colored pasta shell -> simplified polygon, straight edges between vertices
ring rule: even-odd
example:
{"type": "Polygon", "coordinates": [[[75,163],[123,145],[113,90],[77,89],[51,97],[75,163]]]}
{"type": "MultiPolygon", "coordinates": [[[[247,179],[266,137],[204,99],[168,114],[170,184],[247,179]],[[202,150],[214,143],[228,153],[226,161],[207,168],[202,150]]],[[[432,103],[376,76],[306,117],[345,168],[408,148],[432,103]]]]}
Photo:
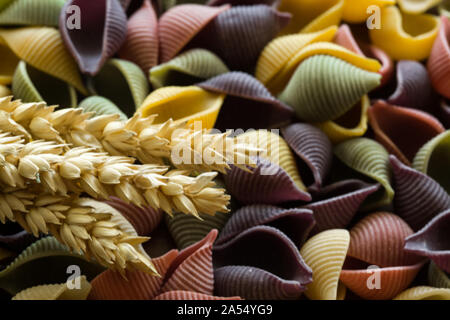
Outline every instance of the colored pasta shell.
{"type": "Polygon", "coordinates": [[[394,155],[407,165],[410,165],[419,149],[428,141],[441,133],[445,130],[441,123],[432,116],[422,111],[412,109],[389,105],[382,101],[377,101],[369,110],[369,121],[375,134],[375,139],[384,146],[389,153],[394,155]]]}
{"type": "Polygon", "coordinates": [[[66,46],[76,61],[81,71],[90,75],[97,74],[105,62],[117,52],[126,39],[127,29],[127,20],[126,15],[119,1],[117,0],[101,0],[97,1],[73,0],[69,0],[65,5],[61,12],[59,24],[60,31],[66,46]],[[72,5],[76,5],[80,8],[82,28],[69,28],[67,24],[69,18],[67,15],[67,8],[72,5]]]}
{"type": "Polygon", "coordinates": [[[446,288],[450,289],[450,279],[448,275],[443,271],[432,261],[431,261],[429,265],[428,272],[428,281],[431,286],[439,288],[446,288]]]}
{"type": "Polygon", "coordinates": [[[125,60],[117,59],[110,59],[96,75],[90,79],[89,88],[92,93],[96,95],[102,96],[110,100],[118,106],[126,115],[130,117],[134,114],[136,109],[140,106],[149,92],[149,86],[145,75],[139,67],[133,63],[125,60]]]}
{"type": "Polygon", "coordinates": [[[217,16],[208,27],[203,30],[193,42],[193,45],[206,48],[216,53],[225,63],[231,70],[240,70],[252,73],[259,55],[264,48],[289,22],[291,18],[290,14],[277,11],[273,8],[266,5],[253,5],[249,6],[239,6],[233,7],[217,16]]]}
{"type": "Polygon", "coordinates": [[[220,297],[202,294],[202,293],[193,292],[189,291],[178,290],[174,291],[167,292],[157,296],[154,300],[241,300],[241,298],[239,297],[220,297]]]}
{"type": "Polygon", "coordinates": [[[210,129],[214,126],[225,97],[225,94],[220,94],[212,93],[195,86],[181,87],[172,86],[174,87],[163,87],[152,92],[144,101],[141,105],[138,110],[145,117],[154,114],[158,114],[154,123],[162,123],[172,118],[176,122],[185,122],[192,123],[196,121],[202,121],[203,128],[210,129]]]}
{"type": "Polygon", "coordinates": [[[362,96],[378,86],[380,82],[380,75],[356,67],[340,59],[334,57],[322,55],[318,55],[309,58],[300,64],[285,89],[278,98],[294,108],[298,117],[304,120],[317,122],[331,120],[335,119],[344,114],[360,100],[362,96]]]}
{"type": "Polygon", "coordinates": [[[282,125],[290,122],[294,114],[293,109],[273,97],[263,84],[248,74],[241,72],[230,72],[215,77],[197,85],[206,90],[219,94],[226,94],[226,98],[218,117],[215,127],[220,130],[235,129],[241,129],[246,130],[251,128],[256,129],[276,128],[282,125]]]}
{"type": "Polygon", "coordinates": [[[421,228],[434,217],[450,207],[450,196],[438,183],[428,176],[413,169],[403,164],[394,156],[390,156],[390,161],[392,169],[395,188],[395,192],[394,203],[395,213],[401,217],[411,226],[413,230],[417,230],[421,228]]]}
{"type": "Polygon", "coordinates": [[[345,180],[322,188],[317,193],[313,193],[313,202],[304,207],[310,209],[314,212],[314,218],[316,222],[314,231],[319,232],[330,229],[343,228],[347,227],[350,223],[367,197],[375,192],[379,189],[380,185],[370,185],[358,180],[345,180]]]}
{"type": "Polygon", "coordinates": [[[230,214],[217,212],[214,216],[203,214],[199,214],[202,220],[190,215],[188,215],[181,213],[177,213],[172,217],[165,215],[165,221],[172,237],[180,250],[185,248],[201,240],[213,229],[221,230],[227,222],[230,217],[230,214]]]}
{"type": "Polygon", "coordinates": [[[78,265],[88,279],[92,279],[96,275],[104,270],[103,267],[91,262],[86,261],[83,256],[70,252],[68,248],[60,243],[53,237],[47,237],[37,241],[24,250],[13,262],[0,272],[0,287],[13,295],[25,289],[45,283],[61,283],[66,282],[67,278],[66,270],[69,265],[78,265]]]}
{"type": "Polygon", "coordinates": [[[0,85],[0,98],[3,97],[4,97],[8,96],[12,94],[11,90],[7,87],[2,85],[0,85]]]}
{"type": "Polygon", "coordinates": [[[310,170],[314,179],[313,187],[319,188],[328,174],[331,167],[332,159],[333,155],[331,142],[328,138],[322,131],[311,125],[302,123],[295,123],[282,129],[282,134],[287,143],[298,157],[303,161],[310,170]]]}
{"type": "Polygon", "coordinates": [[[161,62],[167,62],[177,55],[192,39],[196,35],[209,23],[213,20],[221,13],[229,9],[229,5],[225,5],[220,7],[211,7],[193,4],[186,4],[173,7],[160,17],[158,30],[160,42],[160,58],[161,62]]]}
{"type": "Polygon", "coordinates": [[[430,56],[427,63],[427,67],[434,89],[447,98],[450,98],[450,78],[449,74],[450,70],[450,48],[448,39],[450,34],[450,22],[446,16],[442,16],[440,22],[441,20],[440,30],[432,48],[430,56]]]}
{"type": "Polygon", "coordinates": [[[422,1],[408,0],[398,0],[398,3],[401,10],[406,13],[411,14],[416,14],[423,13],[432,8],[438,5],[441,1],[442,0],[426,0],[422,1]]]}
{"type": "MultiPolygon", "coordinates": [[[[347,24],[342,24],[339,28],[334,37],[333,42],[353,52],[362,56],[364,56],[364,54],[359,46],[359,45],[353,36],[352,32],[350,28],[347,24]]],[[[349,1],[347,0],[345,4],[350,7],[351,0],[349,1]]],[[[365,1],[358,1],[358,3],[363,2],[365,1]]],[[[366,18],[363,19],[366,20],[366,18]]],[[[352,6],[354,5],[353,3],[352,6]]]]}
{"type": "Polygon", "coordinates": [[[318,31],[330,26],[338,25],[342,17],[344,4],[344,0],[336,0],[320,1],[320,2],[308,0],[282,0],[278,8],[280,11],[292,13],[292,19],[288,26],[282,30],[282,35],[300,32],[304,32],[305,33],[318,31]]]}
{"type": "Polygon", "coordinates": [[[79,107],[83,109],[84,111],[89,112],[93,112],[97,115],[105,115],[118,114],[121,120],[126,120],[128,119],[126,115],[111,101],[103,97],[97,96],[91,96],[81,101],[79,107]]]}
{"type": "Polygon", "coordinates": [[[219,245],[230,240],[249,228],[260,225],[266,225],[274,227],[278,229],[288,236],[292,240],[294,244],[300,247],[306,239],[314,224],[313,212],[311,210],[294,208],[292,209],[285,209],[273,206],[263,205],[249,205],[241,208],[234,213],[224,227],[215,245],[219,245]]]}
{"type": "Polygon", "coordinates": [[[407,288],[412,282],[422,267],[424,263],[419,263],[414,265],[393,267],[360,269],[354,270],[341,270],[340,281],[349,289],[363,299],[374,300],[387,300],[391,299],[407,288]],[[377,287],[377,282],[380,286],[377,287]]]}
{"type": "Polygon", "coordinates": [[[122,200],[115,197],[111,197],[106,203],[120,212],[132,225],[138,234],[143,236],[148,235],[153,231],[154,231],[161,221],[162,217],[162,211],[154,209],[150,207],[139,207],[132,204],[128,204],[122,200]]]}
{"type": "Polygon", "coordinates": [[[323,41],[331,41],[337,29],[337,26],[332,26],[320,31],[309,33],[304,33],[281,36],[274,39],[265,47],[259,56],[254,76],[264,84],[270,83],[272,79],[294,55],[307,45],[311,43],[323,41]]]}
{"type": "Polygon", "coordinates": [[[192,85],[202,80],[205,80],[221,74],[229,72],[227,67],[217,55],[205,49],[192,49],[183,53],[171,60],[167,62],[154,67],[150,71],[150,81],[155,89],[167,86],[177,86],[192,85]]]}
{"type": "Polygon", "coordinates": [[[22,291],[15,295],[11,300],[86,300],[91,288],[90,284],[87,280],[85,276],[82,276],[78,279],[74,279],[73,281],[80,281],[80,287],[73,290],[68,287],[67,283],[56,284],[50,285],[42,285],[29,288],[22,291]]]}
{"type": "Polygon", "coordinates": [[[12,91],[16,99],[20,99],[24,102],[37,102],[44,101],[50,105],[60,105],[64,107],[77,107],[77,97],[75,89],[68,84],[41,71],[21,61],[17,67],[13,77],[12,87],[12,91]]]}
{"type": "Polygon", "coordinates": [[[372,6],[376,6],[380,9],[386,6],[395,4],[395,0],[345,0],[342,19],[347,22],[354,23],[363,23],[369,18],[370,10],[368,14],[368,9],[372,6]]]}
{"type": "Polygon", "coordinates": [[[389,6],[381,9],[381,28],[374,28],[369,30],[370,37],[374,45],[380,48],[390,55],[395,60],[421,60],[425,59],[429,56],[435,39],[438,33],[440,23],[438,18],[430,14],[412,15],[403,14],[396,6],[389,6]]]}
{"type": "Polygon", "coordinates": [[[8,47],[3,44],[0,39],[0,55],[3,59],[0,59],[0,85],[8,85],[12,82],[12,78],[16,68],[20,60],[8,47]]]}
{"type": "Polygon", "coordinates": [[[300,251],[306,263],[313,271],[314,281],[308,285],[305,294],[309,299],[316,300],[339,300],[345,298],[345,288],[339,285],[339,278],[348,248],[350,240],[349,231],[342,229],[333,229],[319,233],[308,240],[303,246],[300,251]]]}
{"type": "Polygon", "coordinates": [[[450,273],[450,240],[447,234],[450,226],[450,208],[432,219],[420,230],[416,233],[406,238],[405,251],[427,257],[434,261],[439,268],[448,273],[450,273]]]}
{"type": "Polygon", "coordinates": [[[206,4],[210,6],[216,6],[225,4],[229,4],[233,6],[242,5],[250,5],[261,4],[272,5],[276,5],[279,0],[208,0],[206,4]]]}
{"type": "Polygon", "coordinates": [[[390,183],[389,156],[387,151],[378,143],[367,138],[357,138],[348,140],[337,145],[334,149],[335,155],[345,164],[353,170],[369,178],[378,182],[383,186],[383,191],[381,195],[379,191],[373,195],[379,195],[376,197],[371,197],[371,201],[364,205],[364,209],[370,210],[378,206],[390,204],[394,196],[394,191],[390,183]]]}
{"type": "Polygon", "coordinates": [[[295,246],[286,235],[274,228],[266,226],[257,226],[246,230],[233,239],[225,243],[214,246],[215,288],[217,294],[225,296],[238,295],[245,299],[267,299],[298,298],[305,289],[305,285],[312,281],[311,270],[305,263],[295,246]],[[283,264],[274,264],[273,261],[287,261],[283,264]],[[248,252],[252,252],[251,256],[248,252]]]}
{"type": "Polygon", "coordinates": [[[439,288],[435,288],[426,286],[418,286],[406,290],[394,298],[394,300],[450,300],[450,289],[439,288]]]}
{"type": "Polygon", "coordinates": [[[0,243],[1,247],[10,250],[17,252],[20,252],[33,243],[37,239],[35,237],[24,230],[20,228],[17,232],[7,233],[0,232],[0,243]]]}
{"type": "Polygon", "coordinates": [[[34,25],[57,26],[60,12],[66,0],[46,0],[42,1],[24,0],[15,0],[0,12],[0,25],[34,25]]]}
{"type": "Polygon", "coordinates": [[[447,129],[450,129],[450,107],[447,102],[443,99],[439,105],[438,110],[439,117],[447,129]]]}
{"type": "Polygon", "coordinates": [[[436,181],[445,189],[447,193],[450,193],[450,176],[448,170],[444,169],[447,167],[450,160],[450,130],[447,130],[432,139],[422,146],[415,156],[413,162],[413,168],[428,175],[436,181]]]}
{"type": "Polygon", "coordinates": [[[142,4],[141,8],[134,13],[129,19],[127,25],[127,33],[125,41],[118,53],[120,58],[133,62],[136,64],[146,73],[154,66],[158,64],[158,52],[159,48],[158,35],[158,24],[157,17],[152,5],[149,0],[145,0],[142,4]]]}
{"type": "Polygon", "coordinates": [[[25,27],[27,28],[9,29],[0,29],[0,37],[15,55],[28,64],[41,71],[70,84],[84,94],[88,94],[83,84],[76,64],[65,47],[58,30],[47,27],[25,27]]]}

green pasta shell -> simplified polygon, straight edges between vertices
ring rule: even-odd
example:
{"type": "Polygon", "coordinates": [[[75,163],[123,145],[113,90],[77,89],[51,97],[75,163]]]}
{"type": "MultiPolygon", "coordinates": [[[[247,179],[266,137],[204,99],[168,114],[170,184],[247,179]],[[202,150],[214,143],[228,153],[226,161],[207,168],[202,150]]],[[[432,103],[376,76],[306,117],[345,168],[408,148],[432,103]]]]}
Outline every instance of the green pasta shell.
{"type": "Polygon", "coordinates": [[[1,1],[4,3],[0,3],[0,25],[28,25],[51,26],[58,26],[59,16],[62,8],[67,0],[15,0],[13,1],[1,1]],[[2,11],[2,6],[4,7],[2,11]]]}
{"type": "Polygon", "coordinates": [[[53,77],[27,64],[23,61],[20,61],[13,76],[12,85],[12,92],[15,98],[20,99],[24,102],[35,102],[44,101],[51,105],[60,105],[64,107],[77,107],[77,96],[76,91],[73,87],[59,79],[53,77]]]}
{"type": "Polygon", "coordinates": [[[150,71],[150,81],[154,89],[166,86],[185,86],[194,84],[221,74],[229,72],[228,68],[218,56],[208,50],[202,49],[192,49],[163,64],[153,67],[150,71]]]}
{"type": "Polygon", "coordinates": [[[428,175],[435,180],[450,194],[450,172],[449,168],[450,160],[450,130],[448,130],[436,136],[425,144],[421,148],[417,153],[413,161],[413,167],[417,170],[428,175]]]}
{"type": "Polygon", "coordinates": [[[105,97],[110,100],[115,104],[128,116],[132,116],[145,99],[149,92],[149,86],[148,81],[143,71],[135,63],[120,59],[110,59],[105,64],[97,75],[89,79],[88,87],[92,94],[105,97]]]}
{"type": "Polygon", "coordinates": [[[12,2],[15,0],[0,0],[0,10],[2,10],[12,2]]]}
{"type": "Polygon", "coordinates": [[[126,120],[128,119],[126,115],[111,101],[103,97],[99,96],[92,96],[85,99],[81,102],[79,106],[87,112],[93,112],[97,115],[119,114],[121,120],[126,120]]]}
{"type": "Polygon", "coordinates": [[[61,283],[66,282],[70,274],[67,273],[67,268],[72,265],[78,266],[82,274],[87,276],[88,280],[90,280],[105,269],[103,267],[95,263],[87,261],[83,256],[72,252],[65,246],[60,243],[53,237],[46,237],[37,241],[24,250],[13,262],[0,272],[0,288],[8,292],[9,294],[14,295],[25,289],[38,285],[50,283],[61,283]]]}
{"type": "Polygon", "coordinates": [[[335,146],[334,151],[335,155],[349,168],[365,177],[380,183],[384,187],[367,198],[362,207],[365,210],[371,210],[381,206],[388,205],[392,202],[394,195],[394,191],[391,185],[389,158],[389,154],[382,145],[373,140],[366,138],[354,138],[341,143],[335,146]]]}
{"type": "Polygon", "coordinates": [[[448,275],[443,271],[432,261],[431,261],[428,268],[428,279],[429,285],[438,288],[450,288],[450,279],[448,275]]]}
{"type": "Polygon", "coordinates": [[[307,59],[301,63],[294,73],[288,84],[278,98],[295,109],[297,116],[301,119],[312,122],[320,122],[337,119],[348,111],[366,94],[380,84],[381,75],[377,73],[366,71],[336,57],[325,55],[316,55],[307,59]]]}

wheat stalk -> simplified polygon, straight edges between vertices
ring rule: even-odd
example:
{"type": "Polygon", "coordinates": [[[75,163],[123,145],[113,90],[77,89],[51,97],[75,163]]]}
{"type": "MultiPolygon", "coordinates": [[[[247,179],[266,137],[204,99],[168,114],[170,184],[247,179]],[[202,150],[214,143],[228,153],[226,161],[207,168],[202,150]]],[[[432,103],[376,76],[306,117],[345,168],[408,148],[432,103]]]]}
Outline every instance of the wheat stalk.
{"type": "Polygon", "coordinates": [[[75,252],[82,253],[88,258],[93,258],[99,263],[109,268],[120,271],[123,275],[125,269],[136,269],[155,275],[159,274],[141,245],[150,238],[145,237],[139,237],[134,229],[118,211],[106,204],[91,199],[66,197],[50,195],[36,195],[27,191],[15,191],[0,194],[0,222],[5,223],[7,219],[18,223],[27,231],[37,237],[40,233],[52,235],[75,252]]]}

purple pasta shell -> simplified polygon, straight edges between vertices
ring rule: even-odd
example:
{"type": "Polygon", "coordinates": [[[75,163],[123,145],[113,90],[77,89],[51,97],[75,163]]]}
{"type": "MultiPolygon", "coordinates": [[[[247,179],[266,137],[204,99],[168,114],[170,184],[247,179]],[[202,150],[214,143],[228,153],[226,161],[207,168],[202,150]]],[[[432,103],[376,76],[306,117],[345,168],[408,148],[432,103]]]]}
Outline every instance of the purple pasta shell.
{"type": "Polygon", "coordinates": [[[302,245],[306,239],[314,224],[313,212],[311,210],[294,208],[290,209],[286,209],[268,205],[258,205],[243,206],[233,214],[222,230],[216,243],[218,245],[228,241],[242,232],[249,228],[260,225],[268,225],[277,228],[288,236],[298,248],[302,245]]]}
{"type": "Polygon", "coordinates": [[[394,202],[395,213],[402,217],[415,231],[421,228],[434,217],[440,213],[450,208],[450,197],[446,191],[432,178],[405,165],[392,154],[389,158],[393,172],[395,193],[394,202]]]}
{"type": "Polygon", "coordinates": [[[127,29],[127,18],[121,4],[118,0],[68,0],[61,12],[59,26],[64,43],[78,64],[81,72],[91,75],[97,74],[105,62],[117,52],[126,39],[127,29]],[[81,24],[79,29],[76,28],[72,29],[67,27],[67,22],[69,18],[67,11],[71,5],[79,6],[81,13],[81,24]]]}
{"type": "Polygon", "coordinates": [[[418,232],[406,238],[405,250],[412,253],[427,257],[434,261],[441,269],[450,274],[450,238],[448,234],[450,230],[450,209],[449,209],[436,216],[429,222],[418,232]]]}
{"type": "Polygon", "coordinates": [[[290,122],[294,115],[293,109],[280,101],[273,96],[262,83],[252,76],[242,72],[230,72],[215,77],[199,84],[198,86],[209,91],[220,93],[225,93],[227,96],[219,114],[215,127],[220,130],[233,129],[239,128],[245,130],[251,128],[256,129],[275,128],[290,122]]]}
{"type": "Polygon", "coordinates": [[[8,223],[0,226],[0,246],[15,252],[21,252],[31,244],[38,239],[26,231],[19,225],[15,223],[8,223]]]}

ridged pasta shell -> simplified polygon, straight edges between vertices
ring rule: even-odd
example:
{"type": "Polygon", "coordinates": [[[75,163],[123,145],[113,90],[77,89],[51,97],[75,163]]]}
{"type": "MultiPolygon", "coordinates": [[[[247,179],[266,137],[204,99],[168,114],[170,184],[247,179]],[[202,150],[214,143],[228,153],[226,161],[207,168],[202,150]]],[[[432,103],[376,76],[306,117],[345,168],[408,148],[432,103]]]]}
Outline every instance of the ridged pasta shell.
{"type": "Polygon", "coordinates": [[[161,62],[167,62],[177,55],[186,45],[191,40],[209,23],[217,17],[221,13],[229,9],[230,5],[226,5],[219,7],[211,7],[193,4],[186,4],[173,7],[166,12],[160,17],[158,30],[160,42],[160,58],[161,62]]]}
{"type": "Polygon", "coordinates": [[[12,82],[12,78],[15,71],[16,67],[20,60],[14,53],[14,52],[7,47],[2,41],[0,36],[0,55],[3,59],[0,59],[0,85],[8,85],[12,82]]]}
{"type": "Polygon", "coordinates": [[[411,14],[418,14],[423,13],[432,8],[438,5],[443,0],[424,0],[420,1],[412,0],[398,0],[398,4],[401,10],[406,13],[411,14]]]}
{"type": "Polygon", "coordinates": [[[192,46],[202,47],[210,50],[214,52],[220,57],[231,70],[239,70],[248,72],[253,74],[255,63],[264,47],[288,24],[291,19],[291,14],[284,12],[280,12],[273,8],[266,5],[251,5],[249,6],[239,6],[233,7],[229,10],[222,13],[214,19],[208,27],[203,30],[193,42],[192,46]]]}
{"type": "Polygon", "coordinates": [[[376,268],[372,269],[344,270],[341,271],[340,279],[345,286],[360,297],[364,299],[373,300],[387,300],[391,299],[407,288],[412,282],[424,264],[425,263],[419,263],[414,265],[393,267],[376,268]],[[379,280],[379,288],[375,286],[379,280]],[[369,284],[375,287],[370,288],[369,284]]]}
{"type": "Polygon", "coordinates": [[[225,98],[225,94],[220,94],[212,93],[195,86],[181,87],[172,86],[174,87],[163,87],[152,92],[144,101],[138,109],[144,117],[154,114],[158,114],[154,123],[162,123],[172,118],[176,122],[185,122],[192,123],[196,121],[202,121],[202,125],[204,129],[211,129],[214,125],[222,105],[225,98]]]}
{"type": "MultiPolygon", "coordinates": [[[[347,24],[342,24],[337,31],[333,40],[333,42],[353,52],[362,56],[364,56],[364,54],[359,46],[359,45],[353,36],[352,32],[350,28],[347,24]]],[[[352,1],[353,0],[349,0],[345,1],[345,7],[352,7],[356,4],[349,5],[352,1]]],[[[358,5],[361,2],[365,2],[363,1],[358,1],[358,5]]],[[[363,19],[366,20],[366,18],[363,19]]]]}
{"type": "Polygon", "coordinates": [[[432,50],[427,63],[428,70],[434,89],[447,98],[450,98],[450,59],[450,47],[448,39],[450,34],[450,22],[446,16],[442,16],[440,22],[441,20],[440,30],[432,48],[432,50]]]}
{"type": "Polygon", "coordinates": [[[127,17],[119,1],[117,0],[99,0],[95,1],[69,0],[66,3],[61,12],[59,24],[60,31],[66,46],[76,61],[82,73],[93,75],[98,73],[106,61],[116,53],[124,42],[126,38],[127,30],[127,17]],[[79,29],[68,28],[67,23],[69,19],[67,9],[72,5],[77,5],[80,9],[82,27],[79,29]]]}
{"type": "Polygon", "coordinates": [[[450,289],[450,279],[448,275],[443,271],[432,261],[431,261],[429,265],[428,272],[428,282],[431,286],[439,288],[446,288],[450,289]]]}
{"type": "Polygon", "coordinates": [[[349,139],[362,136],[366,133],[368,126],[368,119],[367,112],[370,106],[370,100],[368,95],[364,95],[358,103],[353,106],[350,110],[338,118],[332,121],[327,121],[314,124],[327,135],[333,144],[336,144],[349,139]]]}
{"type": "Polygon", "coordinates": [[[158,64],[158,53],[159,49],[158,32],[158,22],[157,17],[152,5],[149,0],[145,0],[142,4],[141,8],[134,13],[129,19],[127,25],[127,34],[126,39],[118,54],[121,59],[127,60],[135,63],[146,73],[154,66],[158,64]]]}
{"type": "Polygon", "coordinates": [[[384,146],[389,153],[393,154],[405,164],[410,165],[416,154],[424,144],[445,130],[441,123],[434,117],[422,111],[390,105],[382,101],[377,101],[369,110],[369,121],[375,135],[375,139],[384,146]]]}
{"type": "Polygon", "coordinates": [[[241,300],[241,298],[239,297],[219,297],[215,296],[207,295],[200,293],[188,291],[176,290],[177,291],[172,291],[164,293],[154,298],[156,299],[153,300],[241,300]]]}
{"type": "Polygon", "coordinates": [[[271,95],[264,85],[256,79],[248,74],[241,72],[230,72],[215,77],[197,85],[206,90],[221,94],[226,94],[226,98],[218,117],[215,127],[220,130],[235,129],[240,129],[244,130],[251,129],[257,129],[276,128],[282,125],[290,122],[294,115],[292,108],[286,105],[271,95]]]}
{"type": "Polygon", "coordinates": [[[230,217],[230,214],[218,212],[214,215],[199,214],[202,220],[190,215],[179,213],[176,214],[172,217],[165,215],[165,222],[177,246],[181,250],[201,240],[213,229],[221,230],[227,222],[230,217]]]}
{"type": "Polygon", "coordinates": [[[337,29],[337,26],[332,26],[316,32],[308,33],[295,34],[277,37],[267,44],[259,56],[254,76],[264,84],[268,84],[272,79],[295,54],[307,45],[316,42],[331,41],[337,29]]]}
{"type": "Polygon", "coordinates": [[[97,96],[91,96],[81,101],[79,107],[83,109],[84,111],[89,112],[93,112],[97,115],[101,115],[118,114],[121,120],[126,120],[128,119],[126,115],[111,101],[103,97],[97,96]]]}
{"type": "Polygon", "coordinates": [[[366,184],[358,180],[345,180],[325,187],[321,189],[317,193],[313,193],[313,202],[304,207],[313,211],[316,224],[314,228],[315,233],[330,229],[343,228],[347,227],[350,223],[367,197],[375,192],[379,189],[380,185],[376,184],[374,185],[366,184]]]}
{"type": "Polygon", "coordinates": [[[72,86],[37,69],[21,61],[17,67],[13,77],[12,87],[12,91],[16,99],[20,99],[24,102],[37,102],[44,101],[49,105],[60,105],[64,107],[77,107],[77,95],[75,90],[72,86]]]}
{"type": "Polygon", "coordinates": [[[406,290],[394,298],[394,300],[450,300],[450,289],[439,288],[435,288],[426,286],[418,286],[406,290]]]}
{"type": "Polygon", "coordinates": [[[115,197],[111,197],[106,203],[120,212],[132,225],[136,231],[138,235],[142,236],[146,236],[156,229],[162,219],[162,211],[154,209],[150,207],[139,207],[132,204],[128,204],[122,200],[115,197]]]}
{"type": "Polygon", "coordinates": [[[448,273],[450,273],[450,240],[447,234],[450,226],[450,208],[432,219],[420,230],[416,233],[406,238],[405,251],[427,257],[434,261],[439,268],[448,273]]]}
{"type": "Polygon", "coordinates": [[[242,207],[234,213],[225,225],[215,245],[219,245],[230,240],[247,229],[259,225],[266,225],[275,227],[285,234],[299,247],[304,243],[314,225],[313,213],[311,210],[294,208],[290,209],[286,209],[278,207],[265,205],[252,205],[242,207]]]}
{"type": "Polygon", "coordinates": [[[299,51],[283,66],[282,70],[275,75],[271,82],[267,84],[268,89],[274,94],[278,94],[286,87],[293,75],[298,69],[299,65],[304,61],[311,57],[318,55],[325,55],[334,57],[349,63],[355,67],[372,72],[378,72],[381,67],[380,63],[376,60],[367,58],[354,53],[351,51],[343,47],[333,43],[327,42],[317,42],[308,45],[299,51]]]}
{"type": "Polygon", "coordinates": [[[313,187],[320,188],[324,180],[327,176],[330,170],[333,156],[331,143],[327,136],[322,131],[311,125],[303,123],[296,123],[282,128],[282,134],[286,142],[298,157],[304,162],[311,172],[314,180],[313,187]]]}
{"type": "Polygon", "coordinates": [[[378,212],[368,215],[361,220],[350,230],[350,236],[351,240],[347,255],[370,264],[382,267],[389,267],[409,265],[419,262],[422,258],[404,251],[405,238],[413,234],[413,230],[408,226],[406,222],[396,215],[388,212],[378,212]]]}
{"type": "Polygon", "coordinates": [[[390,183],[389,156],[384,147],[375,141],[367,138],[357,138],[348,140],[337,145],[334,149],[335,155],[345,164],[352,169],[367,177],[380,183],[384,190],[381,196],[380,192],[375,193],[374,196],[378,195],[378,197],[370,197],[371,200],[364,204],[363,208],[369,210],[383,205],[387,205],[391,203],[394,196],[394,191],[390,183]]]}
{"type": "Polygon", "coordinates": [[[24,250],[13,262],[0,272],[0,287],[12,295],[14,295],[23,290],[44,283],[61,283],[66,282],[67,278],[66,270],[69,265],[78,265],[88,279],[92,279],[96,275],[105,269],[95,263],[86,261],[83,256],[70,252],[68,248],[60,243],[53,237],[47,237],[37,241],[24,250]]]}
{"type": "Polygon", "coordinates": [[[202,80],[205,80],[211,78],[220,74],[229,72],[228,68],[216,54],[204,49],[192,49],[183,53],[171,60],[167,62],[151,68],[149,77],[151,83],[155,89],[167,86],[179,86],[192,85],[202,80]]]}
{"type": "Polygon", "coordinates": [[[413,15],[403,14],[396,6],[389,6],[381,9],[381,28],[374,28],[369,30],[370,37],[374,45],[380,48],[390,55],[395,60],[422,60],[428,58],[432,47],[439,30],[439,18],[429,14],[413,15]]]}
{"type": "Polygon", "coordinates": [[[2,10],[6,7],[13,1],[15,0],[2,0],[0,3],[0,10],[2,10]]]}
{"type": "Polygon", "coordinates": [[[294,108],[299,118],[308,121],[321,122],[335,119],[341,116],[351,109],[361,98],[364,95],[379,85],[381,76],[379,74],[370,72],[356,67],[340,59],[331,56],[317,55],[303,61],[293,75],[290,81],[283,92],[278,96],[281,100],[294,108]]]}
{"type": "Polygon", "coordinates": [[[375,5],[379,9],[389,5],[394,5],[396,1],[394,0],[345,0],[342,19],[347,22],[352,23],[361,23],[366,22],[370,15],[370,10],[368,14],[368,8],[375,5]]]}
{"type": "Polygon", "coordinates": [[[395,213],[402,217],[415,231],[421,228],[434,217],[450,207],[450,196],[438,183],[428,176],[409,167],[400,162],[395,156],[390,156],[390,161],[392,169],[395,188],[395,192],[394,203],[395,213]]]}
{"type": "Polygon", "coordinates": [[[450,176],[449,172],[446,168],[450,162],[450,130],[447,130],[432,139],[422,146],[415,156],[413,162],[413,168],[428,175],[436,181],[445,189],[447,193],[450,193],[450,176]]]}
{"type": "Polygon", "coordinates": [[[152,259],[153,264],[158,272],[162,277],[157,277],[141,271],[126,271],[125,275],[126,279],[117,272],[110,270],[106,270],[91,281],[92,288],[88,298],[90,300],[146,300],[153,299],[160,292],[160,288],[163,282],[163,276],[166,274],[167,270],[178,254],[178,250],[171,250],[164,255],[158,258],[152,259]]]}
{"type": "Polygon", "coordinates": [[[105,97],[107,98],[117,105],[127,116],[131,117],[142,103],[149,92],[149,86],[146,76],[138,66],[131,62],[119,59],[110,59],[94,77],[90,79],[89,87],[93,94],[105,97]]]}
{"type": "Polygon", "coordinates": [[[0,25],[30,25],[53,26],[58,26],[59,17],[61,10],[65,3],[65,0],[45,0],[41,1],[27,0],[14,0],[7,7],[0,11],[0,25]]]}
{"type": "Polygon", "coordinates": [[[280,231],[272,227],[264,226],[257,226],[246,230],[228,242],[214,246],[215,286],[218,295],[238,295],[246,299],[267,299],[298,298],[305,289],[305,285],[312,281],[311,269],[306,265],[294,244],[280,231]],[[284,261],[284,264],[272,263],[275,261],[284,261]]]}
{"type": "Polygon", "coordinates": [[[56,284],[35,286],[24,290],[15,295],[11,300],[86,300],[87,297],[91,289],[91,285],[87,280],[85,276],[82,276],[78,279],[73,279],[73,281],[80,281],[80,288],[73,289],[69,289],[67,283],[56,284]]]}
{"type": "Polygon", "coordinates": [[[83,84],[76,64],[65,47],[58,30],[48,27],[25,27],[27,28],[7,29],[0,29],[0,37],[8,48],[18,57],[37,69],[68,83],[84,94],[88,94],[83,84]]]}
{"type": "Polygon", "coordinates": [[[11,90],[7,87],[2,85],[0,85],[0,98],[5,97],[11,95],[12,95],[12,94],[11,90]]]}
{"type": "Polygon", "coordinates": [[[300,32],[304,32],[305,33],[318,31],[330,26],[337,25],[340,23],[342,17],[344,5],[344,0],[332,0],[320,1],[320,2],[312,0],[282,0],[278,8],[281,11],[291,13],[293,17],[289,25],[281,31],[282,35],[300,32]]]}
{"type": "Polygon", "coordinates": [[[316,300],[339,300],[345,298],[345,288],[339,285],[339,278],[348,248],[350,241],[350,236],[347,230],[341,229],[333,229],[319,233],[308,240],[303,246],[300,251],[307,265],[312,269],[313,275],[313,281],[307,287],[305,294],[309,299],[316,300]]]}

